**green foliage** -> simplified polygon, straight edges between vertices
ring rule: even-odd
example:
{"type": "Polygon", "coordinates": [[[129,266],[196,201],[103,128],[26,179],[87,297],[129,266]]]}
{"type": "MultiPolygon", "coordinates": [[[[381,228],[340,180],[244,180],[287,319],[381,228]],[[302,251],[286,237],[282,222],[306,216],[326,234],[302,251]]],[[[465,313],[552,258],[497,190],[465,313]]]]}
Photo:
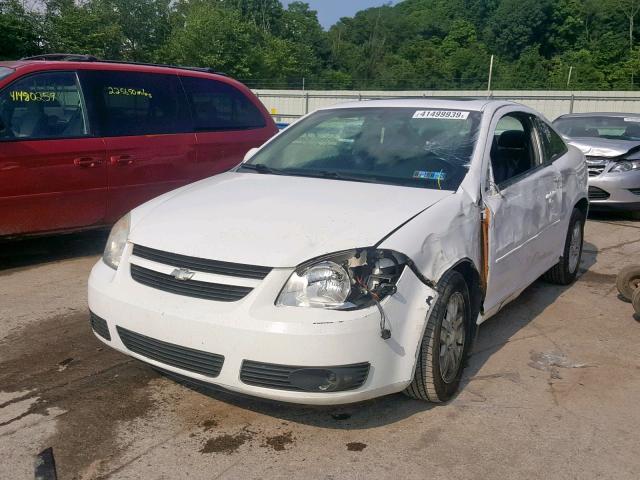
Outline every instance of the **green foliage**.
{"type": "Polygon", "coordinates": [[[39,42],[40,24],[41,20],[38,15],[26,11],[18,0],[0,0],[0,60],[7,59],[14,59],[33,54],[38,53],[40,49],[39,42]]]}
{"type": "Polygon", "coordinates": [[[572,69],[570,89],[626,89],[640,86],[640,42],[636,26],[640,21],[640,0],[406,0],[397,4],[367,9],[341,19],[326,32],[319,24],[317,14],[303,1],[290,2],[286,8],[277,0],[40,0],[45,9],[26,11],[21,0],[0,0],[0,59],[12,59],[42,52],[88,53],[102,58],[204,66],[223,71],[255,87],[300,88],[304,79],[306,88],[407,89],[483,89],[487,87],[489,58],[495,54],[493,89],[567,89],[568,71],[572,69]]]}

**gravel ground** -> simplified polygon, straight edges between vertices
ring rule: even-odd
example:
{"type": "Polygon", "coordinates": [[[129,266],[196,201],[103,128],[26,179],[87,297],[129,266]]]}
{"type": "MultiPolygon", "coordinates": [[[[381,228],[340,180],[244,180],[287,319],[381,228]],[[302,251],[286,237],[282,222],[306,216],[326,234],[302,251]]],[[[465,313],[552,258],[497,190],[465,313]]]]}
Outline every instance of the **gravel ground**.
{"type": "Polygon", "coordinates": [[[86,280],[107,236],[99,232],[0,244],[0,459],[0,479],[25,479],[34,477],[34,458],[41,450],[52,446],[60,479],[156,479],[349,478],[484,479],[488,478],[611,479],[640,479],[640,349],[640,323],[633,318],[631,306],[617,298],[615,275],[621,267],[640,260],[640,223],[622,218],[598,216],[588,222],[581,278],[567,289],[536,281],[521,297],[481,327],[476,347],[466,370],[461,393],[450,403],[435,407],[397,394],[355,405],[326,408],[285,405],[182,385],[123,355],[106,348],[92,336],[87,319],[86,280]]]}

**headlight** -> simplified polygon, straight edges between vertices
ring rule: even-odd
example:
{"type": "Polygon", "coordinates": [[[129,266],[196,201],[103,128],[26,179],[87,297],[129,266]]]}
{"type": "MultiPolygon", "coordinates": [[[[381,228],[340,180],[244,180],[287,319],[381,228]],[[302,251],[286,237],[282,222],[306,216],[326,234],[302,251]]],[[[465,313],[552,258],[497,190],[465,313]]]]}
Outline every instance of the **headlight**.
{"type": "Polygon", "coordinates": [[[618,172],[626,172],[634,170],[640,170],[640,160],[636,160],[630,161],[626,160],[624,161],[620,161],[615,164],[609,171],[609,173],[618,172]]]}
{"type": "Polygon", "coordinates": [[[113,227],[107,240],[106,246],[103,255],[103,262],[114,269],[117,269],[126,246],[130,228],[130,214],[127,214],[118,221],[113,227]]]}
{"type": "Polygon", "coordinates": [[[301,264],[288,280],[276,301],[276,305],[348,310],[366,307],[394,292],[395,285],[405,265],[405,257],[393,251],[370,249],[359,249],[329,255],[301,264]]]}

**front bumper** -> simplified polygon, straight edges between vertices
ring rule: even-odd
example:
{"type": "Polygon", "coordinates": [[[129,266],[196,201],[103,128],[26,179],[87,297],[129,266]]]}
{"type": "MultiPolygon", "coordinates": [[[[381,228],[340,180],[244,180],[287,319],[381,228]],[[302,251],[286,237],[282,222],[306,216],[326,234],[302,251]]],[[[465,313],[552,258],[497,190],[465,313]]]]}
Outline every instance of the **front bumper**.
{"type": "Polygon", "coordinates": [[[589,177],[589,187],[596,187],[599,191],[591,190],[589,198],[590,202],[590,208],[594,210],[640,210],[640,170],[620,173],[604,173],[596,177],[589,177]]]}
{"type": "Polygon", "coordinates": [[[403,390],[411,381],[418,349],[429,309],[426,298],[436,298],[436,293],[418,280],[410,269],[405,269],[398,283],[398,293],[384,300],[383,306],[392,330],[392,338],[385,341],[380,336],[380,315],[375,307],[354,311],[336,311],[295,307],[275,307],[274,301],[292,269],[275,269],[244,298],[234,302],[219,302],[183,296],[165,292],[138,283],[131,278],[129,259],[131,248],[129,244],[117,273],[100,261],[93,268],[89,281],[89,307],[94,314],[105,320],[111,340],[95,335],[102,341],[119,351],[162,369],[202,382],[206,382],[234,392],[286,402],[325,405],[355,402],[403,390]],[[262,387],[246,383],[240,378],[243,361],[286,366],[329,367],[369,363],[367,380],[357,389],[324,393],[262,387]],[[225,357],[218,375],[214,377],[177,367],[132,351],[125,346],[117,327],[163,342],[225,357]]]}

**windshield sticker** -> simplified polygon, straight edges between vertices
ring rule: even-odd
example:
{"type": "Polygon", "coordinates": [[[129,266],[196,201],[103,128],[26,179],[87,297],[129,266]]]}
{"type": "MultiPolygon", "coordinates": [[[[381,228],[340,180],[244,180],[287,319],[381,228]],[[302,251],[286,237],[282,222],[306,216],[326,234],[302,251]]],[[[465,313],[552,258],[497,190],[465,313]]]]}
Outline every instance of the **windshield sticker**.
{"type": "Polygon", "coordinates": [[[624,120],[624,122],[627,122],[640,123],[640,117],[625,117],[624,120]]]}
{"type": "Polygon", "coordinates": [[[9,94],[13,102],[51,102],[55,101],[56,92],[39,92],[17,91],[11,91],[9,94]]]}
{"type": "Polygon", "coordinates": [[[445,179],[446,175],[444,171],[414,171],[413,178],[416,179],[424,179],[441,181],[445,179]]]}
{"type": "Polygon", "coordinates": [[[119,96],[140,96],[150,98],[152,98],[152,94],[146,91],[144,88],[140,89],[119,87],[112,87],[110,86],[106,88],[108,95],[119,96]]]}
{"type": "Polygon", "coordinates": [[[414,113],[412,119],[431,119],[433,118],[438,119],[461,120],[466,120],[468,117],[470,112],[466,111],[439,110],[438,110],[419,110],[414,113]]]}

